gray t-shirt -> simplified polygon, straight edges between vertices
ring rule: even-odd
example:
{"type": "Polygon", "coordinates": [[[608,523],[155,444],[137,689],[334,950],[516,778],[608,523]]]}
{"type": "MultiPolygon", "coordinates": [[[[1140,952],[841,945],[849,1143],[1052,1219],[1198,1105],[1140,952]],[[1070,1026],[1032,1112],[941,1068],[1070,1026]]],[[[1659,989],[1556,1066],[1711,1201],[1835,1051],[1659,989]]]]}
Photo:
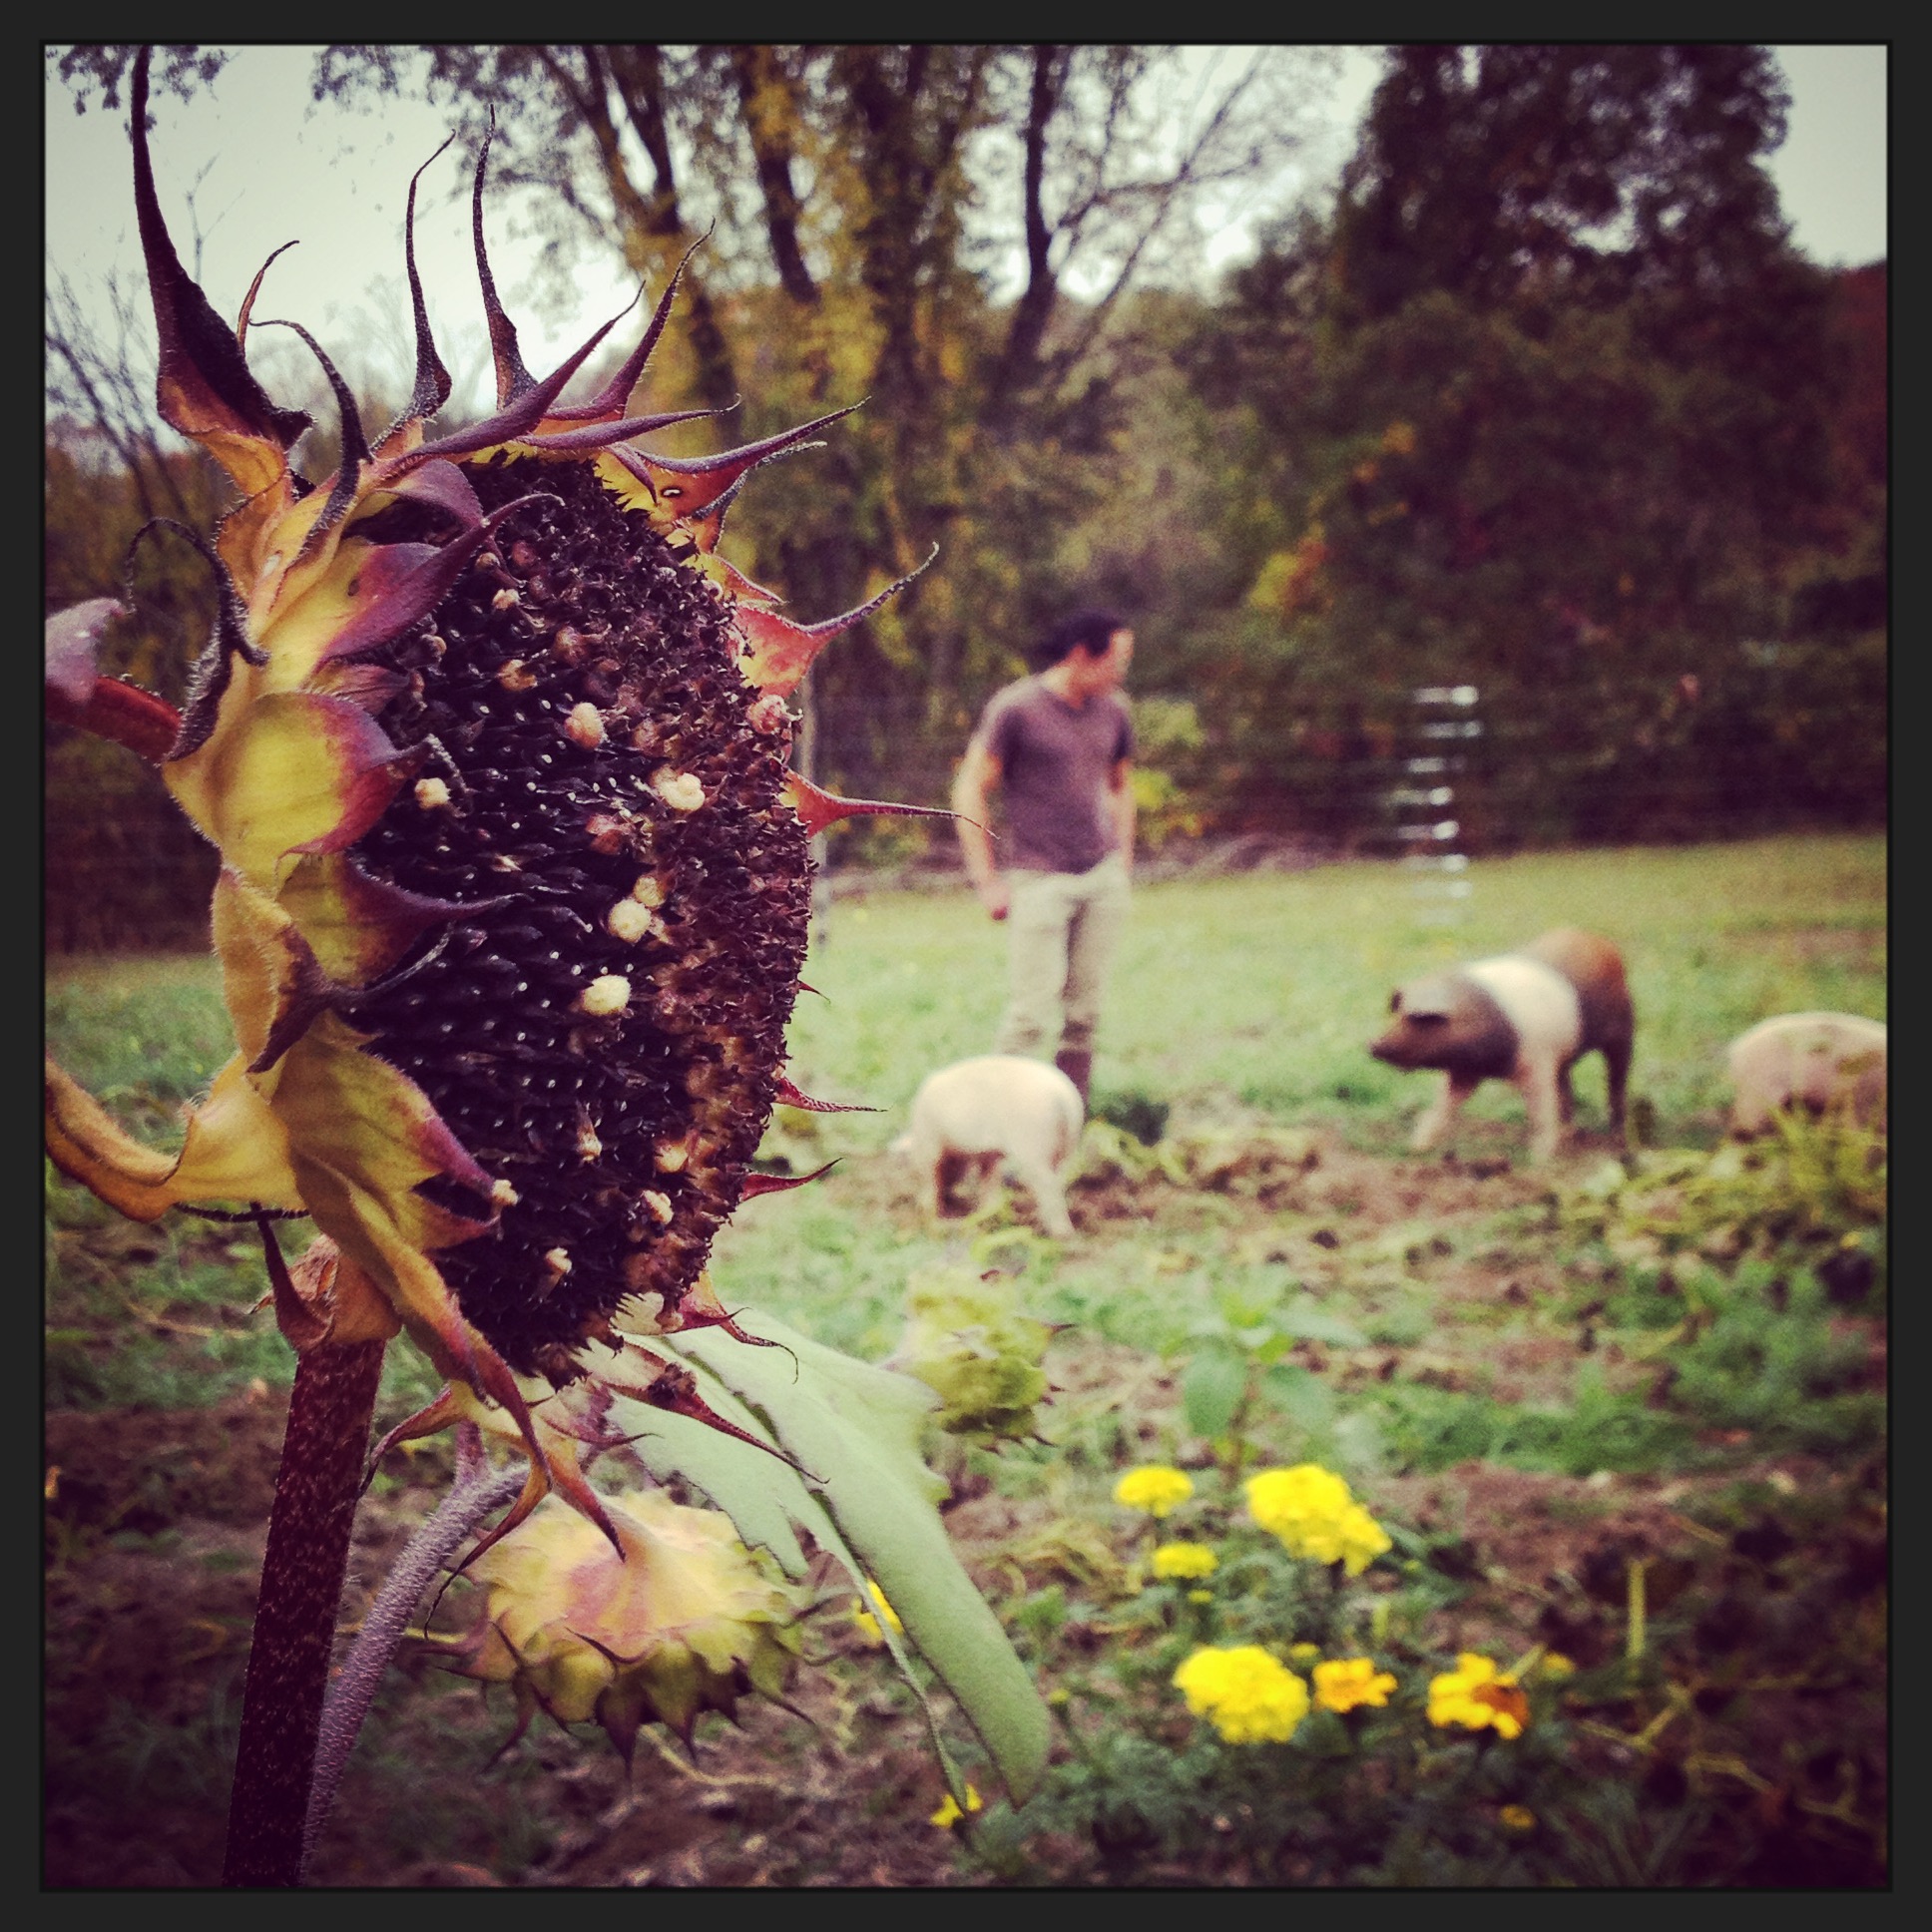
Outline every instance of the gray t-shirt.
{"type": "Polygon", "coordinates": [[[1116,692],[1094,697],[1078,709],[1056,695],[1036,675],[1003,689],[988,703],[976,732],[977,741],[999,760],[1008,838],[1002,862],[1013,867],[1069,873],[1088,871],[1118,846],[1108,784],[1115,767],[1134,752],[1133,726],[1127,702],[1116,692]]]}

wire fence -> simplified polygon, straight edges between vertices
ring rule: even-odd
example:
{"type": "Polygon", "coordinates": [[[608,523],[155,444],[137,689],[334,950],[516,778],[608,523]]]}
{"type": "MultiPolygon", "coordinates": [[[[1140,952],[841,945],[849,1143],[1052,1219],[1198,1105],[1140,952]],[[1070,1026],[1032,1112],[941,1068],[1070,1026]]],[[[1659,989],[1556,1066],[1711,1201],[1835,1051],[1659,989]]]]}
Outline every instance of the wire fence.
{"type": "MultiPolygon", "coordinates": [[[[1885,823],[1889,798],[1884,715],[1848,714],[1816,728],[1721,729],[1664,744],[1564,744],[1549,723],[1494,715],[1474,682],[1416,689],[1402,724],[1378,742],[1337,745],[1319,754],[1285,728],[1274,748],[1249,742],[1233,767],[1198,755],[1143,823],[1143,848],[1166,872],[1299,866],[1342,858],[1384,858],[1406,878],[1424,916],[1453,921],[1477,885],[1483,858],[1566,845],[1689,843],[1819,828],[1867,829],[1885,823]]],[[[187,822],[155,772],[114,748],[56,731],[49,739],[44,847],[44,936],[50,952],[174,950],[205,945],[218,856],[187,822]]],[[[945,820],[873,818],[842,826],[824,845],[827,878],[951,877],[957,844],[945,820]]],[[[902,772],[888,774],[872,795],[943,804],[958,744],[917,741],[901,746],[902,772]]]]}

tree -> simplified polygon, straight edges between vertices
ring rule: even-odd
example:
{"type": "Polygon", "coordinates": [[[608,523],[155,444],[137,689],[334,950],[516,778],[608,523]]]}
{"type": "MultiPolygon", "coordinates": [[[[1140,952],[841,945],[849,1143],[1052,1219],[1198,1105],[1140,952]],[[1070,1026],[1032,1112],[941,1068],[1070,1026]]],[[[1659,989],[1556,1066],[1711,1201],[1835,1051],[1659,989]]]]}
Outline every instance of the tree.
{"type": "MultiPolygon", "coordinates": [[[[1266,185],[1296,149],[1328,51],[1273,48],[1196,56],[1178,48],[912,44],[331,46],[316,65],[317,96],[372,98],[409,86],[451,104],[472,160],[488,136],[493,179],[542,188],[555,214],[551,258],[561,278],[576,249],[615,247],[654,289],[683,261],[683,342],[666,344],[653,394],[682,385],[687,400],[723,410],[742,396],[733,439],[863,400],[864,411],[834,449],[788,467],[732,525],[736,556],[811,618],[850,608],[940,550],[939,564],[826,657],[813,703],[821,774],[850,788],[942,796],[962,718],[1015,665],[1027,639],[1083,591],[1067,574],[1068,535],[1122,474],[1126,423],[1117,391],[1137,353],[1134,293],[1197,260],[1215,198],[1237,184],[1266,185]]],[[[112,102],[124,50],[93,48],[60,59],[76,89],[112,102]]]]}
{"type": "Polygon", "coordinates": [[[1282,704],[1303,704],[1310,685],[1348,693],[1337,726],[1395,728],[1413,687],[1473,680],[1486,696],[1495,826],[1624,835],[1695,817],[1682,792],[1709,762],[1696,748],[1691,697],[1737,673],[1740,645],[1780,630],[1791,564],[1831,487],[1828,445],[1836,395],[1826,332],[1830,281],[1791,250],[1761,159],[1781,133],[1783,98],[1763,49],[1524,47],[1395,49],[1331,219],[1280,235],[1230,288],[1228,342],[1196,354],[1204,396],[1261,428],[1253,471],[1290,526],[1254,576],[1282,704]]]}

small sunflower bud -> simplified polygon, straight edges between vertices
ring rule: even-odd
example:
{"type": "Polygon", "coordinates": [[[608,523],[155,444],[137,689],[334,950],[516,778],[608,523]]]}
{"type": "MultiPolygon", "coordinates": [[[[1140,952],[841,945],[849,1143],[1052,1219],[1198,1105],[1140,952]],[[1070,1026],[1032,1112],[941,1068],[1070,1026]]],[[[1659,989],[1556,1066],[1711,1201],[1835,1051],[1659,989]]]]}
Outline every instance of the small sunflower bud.
{"type": "Polygon", "coordinates": [[[648,908],[658,908],[666,902],[666,893],[662,882],[654,875],[647,874],[639,876],[630,896],[640,904],[648,908]]]}
{"type": "Polygon", "coordinates": [[[427,777],[417,781],[414,790],[415,801],[420,808],[427,810],[446,808],[450,804],[451,794],[447,782],[439,777],[427,777]]]}
{"type": "Polygon", "coordinates": [[[582,702],[573,707],[565,723],[565,733],[573,742],[587,749],[594,749],[603,742],[605,735],[603,719],[596,706],[587,702],[582,702]]]}
{"type": "Polygon", "coordinates": [[[785,728],[790,723],[790,715],[783,699],[775,694],[767,694],[754,702],[747,710],[746,723],[755,730],[765,734],[773,734],[785,728]]]}
{"type": "MultiPolygon", "coordinates": [[[[522,661],[513,659],[503,665],[497,674],[497,682],[505,691],[519,693],[533,689],[537,681],[536,673],[522,661]]],[[[514,594],[500,593],[499,596],[514,594]]]]}
{"type": "Polygon", "coordinates": [[[658,1492],[602,1499],[623,1551],[616,1552],[600,1530],[553,1498],[471,1565],[466,1574],[489,1590],[483,1616],[467,1637],[431,1647],[451,1669],[480,1681],[513,1684],[525,1723],[538,1706],[562,1724],[597,1719],[628,1760],[643,1723],[661,1721],[688,1739],[701,1712],[714,1709],[730,1716],[746,1691],[780,1699],[800,1646],[795,1598],[762,1560],[738,1542],[728,1518],[719,1512],[682,1506],[658,1492]]]}
{"type": "Polygon", "coordinates": [[[672,1203],[664,1194],[646,1189],[639,1197],[641,1204],[660,1225],[668,1225],[673,1216],[672,1203]]]}

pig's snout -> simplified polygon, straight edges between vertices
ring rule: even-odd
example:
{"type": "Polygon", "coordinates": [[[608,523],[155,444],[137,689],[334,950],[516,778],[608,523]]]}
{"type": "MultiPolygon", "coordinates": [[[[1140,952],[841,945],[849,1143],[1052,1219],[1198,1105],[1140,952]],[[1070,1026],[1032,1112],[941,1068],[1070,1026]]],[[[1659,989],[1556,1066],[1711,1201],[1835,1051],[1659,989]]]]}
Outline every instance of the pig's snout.
{"type": "Polygon", "coordinates": [[[1437,1053],[1447,1038],[1449,1028],[1445,1016],[1429,1013],[1406,1013],[1368,1045],[1368,1053],[1380,1061],[1402,1069],[1426,1068],[1436,1064],[1437,1053]]]}

